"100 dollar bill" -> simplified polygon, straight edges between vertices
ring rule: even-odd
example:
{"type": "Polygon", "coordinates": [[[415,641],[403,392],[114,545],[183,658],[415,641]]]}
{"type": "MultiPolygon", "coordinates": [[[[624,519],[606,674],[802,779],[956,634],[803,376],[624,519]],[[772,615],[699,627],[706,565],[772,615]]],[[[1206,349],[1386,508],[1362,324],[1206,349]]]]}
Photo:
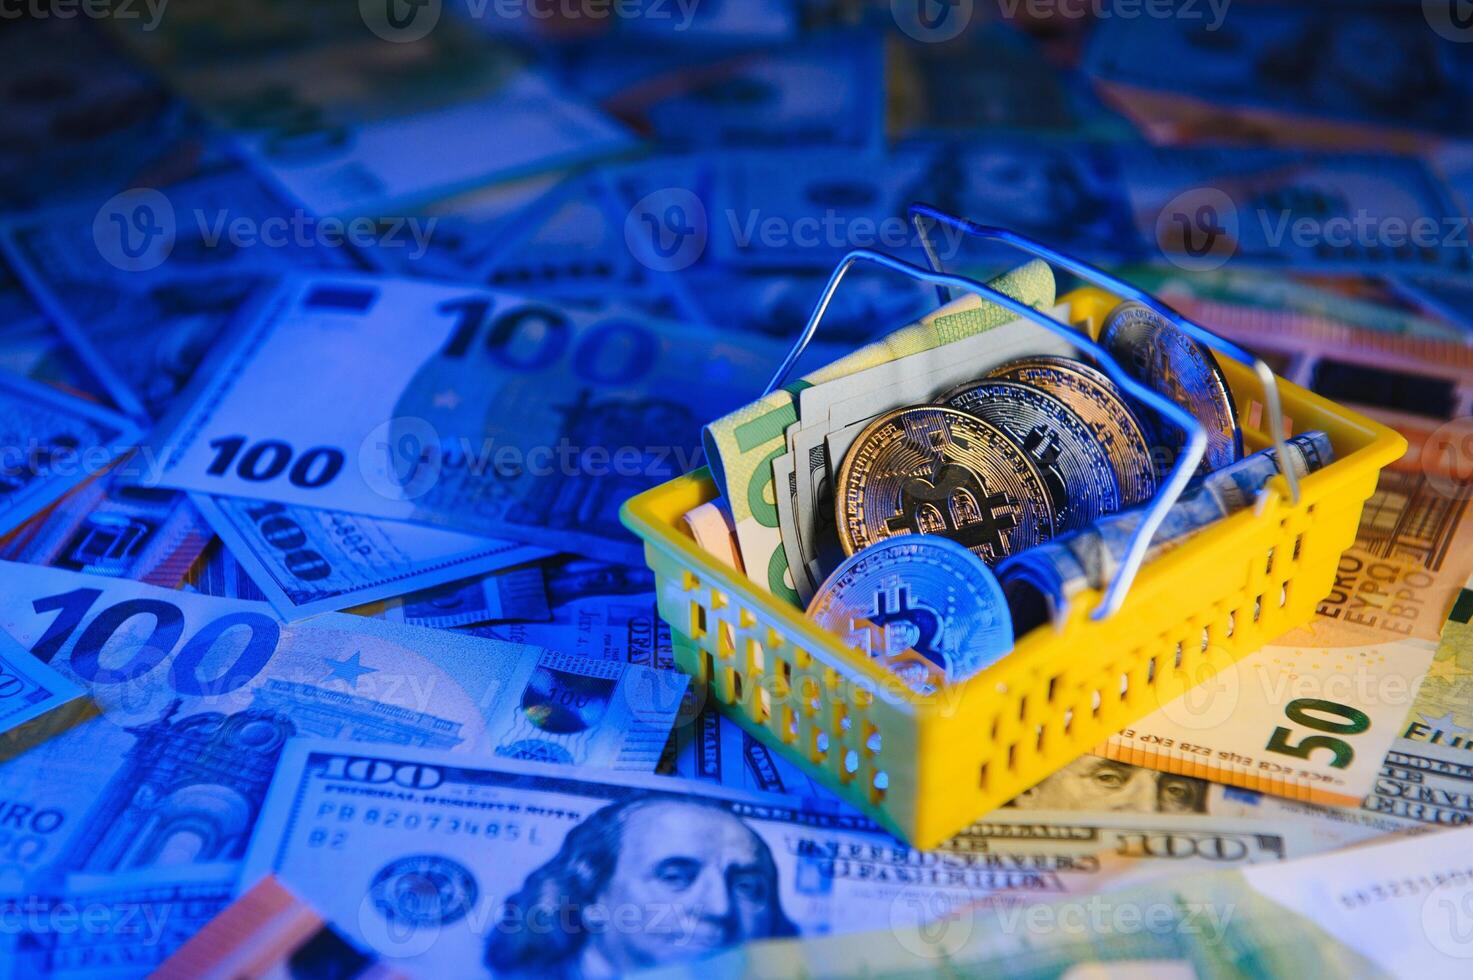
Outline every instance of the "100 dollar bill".
{"type": "Polygon", "coordinates": [[[755,943],[695,964],[681,964],[650,976],[710,979],[751,976],[802,978],[976,976],[1045,978],[1144,977],[1164,979],[1323,976],[1420,980],[1466,978],[1473,940],[1467,929],[1471,869],[1463,848],[1473,846],[1473,830],[1463,829],[1425,838],[1401,839],[1305,859],[1167,879],[1106,895],[1033,903],[1002,900],[945,921],[918,927],[902,925],[861,935],[755,943]]]}
{"type": "Polygon", "coordinates": [[[90,707],[80,686],[34,658],[7,634],[0,632],[0,759],[10,758],[43,741],[86,715],[90,707]]]}
{"type": "Polygon", "coordinates": [[[6,538],[0,548],[0,559],[130,579],[168,588],[178,587],[207,549],[214,534],[185,494],[129,486],[123,474],[116,474],[81,485],[56,504],[6,538]]]}
{"type": "Polygon", "coordinates": [[[137,418],[159,419],[189,383],[202,359],[233,321],[271,292],[281,274],[315,268],[342,269],[361,264],[352,251],[294,239],[278,247],[240,247],[225,234],[225,223],[235,220],[257,228],[290,221],[294,210],[263,179],[235,162],[196,167],[185,179],[153,189],[138,189],[132,203],[93,201],[15,217],[0,228],[0,244],[17,277],[116,405],[137,418]],[[152,226],[140,234],[126,223],[147,217],[152,226]],[[117,235],[96,233],[94,227],[116,229],[117,235]]]}
{"type": "Polygon", "coordinates": [[[254,164],[316,215],[380,215],[501,180],[589,161],[633,148],[628,130],[592,107],[558,90],[512,48],[481,38],[456,19],[441,15],[441,5],[330,7],[305,11],[267,0],[236,3],[207,2],[185,15],[158,18],[157,31],[120,17],[110,23],[148,64],[167,77],[238,143],[254,164]]]}
{"type": "Polygon", "coordinates": [[[115,413],[48,386],[0,372],[0,537],[53,503],[77,485],[103,471],[135,444],[140,432],[131,422],[115,413]]]}
{"type": "Polygon", "coordinates": [[[288,620],[349,608],[547,557],[551,552],[520,543],[466,534],[447,529],[379,519],[345,512],[262,501],[193,494],[194,504],[279,614],[288,620]]]}
{"type": "Polygon", "coordinates": [[[1296,829],[1270,830],[1255,821],[1134,814],[993,814],[935,852],[914,852],[840,804],[734,791],[681,781],[497,760],[483,762],[422,750],[301,740],[286,748],[241,877],[245,882],[271,873],[387,963],[429,976],[463,975],[489,967],[493,975],[601,976],[687,960],[745,941],[918,923],[957,910],[1000,890],[1047,896],[1092,892],[1179,871],[1284,860],[1316,849],[1296,829]]]}

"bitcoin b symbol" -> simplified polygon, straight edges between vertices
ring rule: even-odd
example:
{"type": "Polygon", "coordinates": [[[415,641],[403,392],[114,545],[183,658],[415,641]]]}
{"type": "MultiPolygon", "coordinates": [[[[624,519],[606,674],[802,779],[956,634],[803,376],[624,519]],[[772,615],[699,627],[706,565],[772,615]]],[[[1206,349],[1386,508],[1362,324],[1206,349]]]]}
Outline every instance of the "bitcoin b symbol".
{"type": "Polygon", "coordinates": [[[921,477],[910,477],[901,486],[900,513],[886,520],[887,529],[893,533],[930,533],[941,534],[974,551],[980,549],[989,558],[1002,557],[1006,545],[1002,533],[1018,526],[1017,503],[1005,493],[989,493],[983,481],[967,467],[953,463],[943,464],[935,482],[921,477]]]}
{"type": "Polygon", "coordinates": [[[897,606],[893,611],[889,607],[889,590],[876,591],[874,607],[869,617],[871,623],[886,635],[883,654],[887,657],[911,648],[943,670],[947,667],[942,653],[935,645],[941,634],[942,622],[940,617],[933,611],[923,606],[911,606],[909,599],[909,590],[903,584],[896,589],[897,606]],[[892,625],[901,625],[908,628],[908,636],[915,637],[899,650],[890,650],[887,628],[892,625]]]}

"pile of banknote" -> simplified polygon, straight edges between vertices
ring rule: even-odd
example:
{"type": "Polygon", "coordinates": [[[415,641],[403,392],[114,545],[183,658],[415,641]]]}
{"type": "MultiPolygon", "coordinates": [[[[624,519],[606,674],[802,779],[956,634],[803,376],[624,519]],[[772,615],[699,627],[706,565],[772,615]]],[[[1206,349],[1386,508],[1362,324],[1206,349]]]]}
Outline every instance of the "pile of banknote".
{"type": "Polygon", "coordinates": [[[0,977],[460,976],[1085,974],[1463,977],[1473,956],[1473,874],[1462,855],[1473,804],[1473,328],[1472,37],[1456,4],[1168,3],[872,3],[861,0],[36,1],[0,15],[0,977]],[[906,216],[912,201],[1023,234],[1121,276],[1306,388],[1397,429],[1412,448],[1383,472],[1316,617],[1123,730],[933,850],[914,849],[826,791],[791,749],[755,738],[680,670],[642,544],[618,519],[628,498],[705,466],[721,495],[676,520],[700,548],[781,604],[818,611],[924,691],[983,669],[1117,575],[1129,540],[1188,446],[1178,426],[1125,382],[1158,392],[1198,421],[1207,447],[1145,560],[1253,503],[1266,481],[1336,465],[1334,446],[1303,424],[1279,453],[1241,435],[1264,426],[1228,389],[1216,358],[1140,303],[1080,326],[1067,272],[936,226],[926,247],[906,216]],[[794,369],[764,396],[844,255],[859,247],[962,274],[1097,340],[1123,373],[1004,306],[861,264],[846,274],[794,369]],[[930,581],[948,589],[960,641],[922,640],[907,606],[930,581]],[[853,604],[909,564],[911,580],[883,612],[853,604]]]}

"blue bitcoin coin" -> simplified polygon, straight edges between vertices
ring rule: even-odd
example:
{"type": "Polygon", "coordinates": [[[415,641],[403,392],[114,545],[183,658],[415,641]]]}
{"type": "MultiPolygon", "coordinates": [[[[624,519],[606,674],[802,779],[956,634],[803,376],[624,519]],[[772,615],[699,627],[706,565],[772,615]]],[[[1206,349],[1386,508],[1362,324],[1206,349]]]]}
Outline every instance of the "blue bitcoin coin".
{"type": "Polygon", "coordinates": [[[938,535],[905,534],[876,543],[847,558],[819,588],[808,610],[809,617],[853,646],[900,674],[914,689],[929,692],[944,682],[953,683],[970,677],[1008,653],[1014,644],[1011,620],[1001,588],[989,567],[966,547],[938,535]]]}

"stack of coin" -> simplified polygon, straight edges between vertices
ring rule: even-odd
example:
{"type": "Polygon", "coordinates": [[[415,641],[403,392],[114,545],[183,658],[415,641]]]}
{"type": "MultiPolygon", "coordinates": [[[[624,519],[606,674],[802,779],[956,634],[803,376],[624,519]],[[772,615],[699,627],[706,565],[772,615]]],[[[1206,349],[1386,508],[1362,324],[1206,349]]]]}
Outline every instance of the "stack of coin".
{"type": "MultiPolygon", "coordinates": [[[[891,391],[862,396],[850,391],[813,399],[830,412],[793,442],[783,474],[807,476],[808,493],[793,489],[802,481],[786,480],[795,513],[821,487],[830,456],[834,527],[845,559],[818,585],[807,613],[924,693],[971,676],[1010,650],[1014,635],[1064,613],[1071,598],[1108,580],[1185,440],[1182,434],[1130,398],[1096,366],[1056,352],[976,365],[973,379],[965,363],[943,369],[932,360],[909,377],[947,381],[891,381],[891,391]]],[[[1242,459],[1242,437],[1229,387],[1210,350],[1145,305],[1124,302],[1102,324],[1100,343],[1138,380],[1173,400],[1201,422],[1209,439],[1195,487],[1170,511],[1153,547],[1153,555],[1242,507],[1279,468],[1272,451],[1242,459]]],[[[1316,470],[1331,452],[1322,433],[1298,436],[1288,447],[1290,468],[1300,474],[1316,470]]],[[[811,559],[824,553],[817,545],[803,553],[811,559]]]]}
{"type": "Polygon", "coordinates": [[[1145,430],[1123,393],[1101,372],[1082,361],[1056,356],[1035,356],[1000,364],[981,377],[944,391],[932,404],[899,408],[875,418],[858,435],[838,470],[834,500],[835,522],[843,552],[850,556],[871,544],[902,534],[938,534],[962,545],[990,565],[1059,534],[1084,527],[1104,516],[1148,500],[1158,487],[1145,430]]]}

